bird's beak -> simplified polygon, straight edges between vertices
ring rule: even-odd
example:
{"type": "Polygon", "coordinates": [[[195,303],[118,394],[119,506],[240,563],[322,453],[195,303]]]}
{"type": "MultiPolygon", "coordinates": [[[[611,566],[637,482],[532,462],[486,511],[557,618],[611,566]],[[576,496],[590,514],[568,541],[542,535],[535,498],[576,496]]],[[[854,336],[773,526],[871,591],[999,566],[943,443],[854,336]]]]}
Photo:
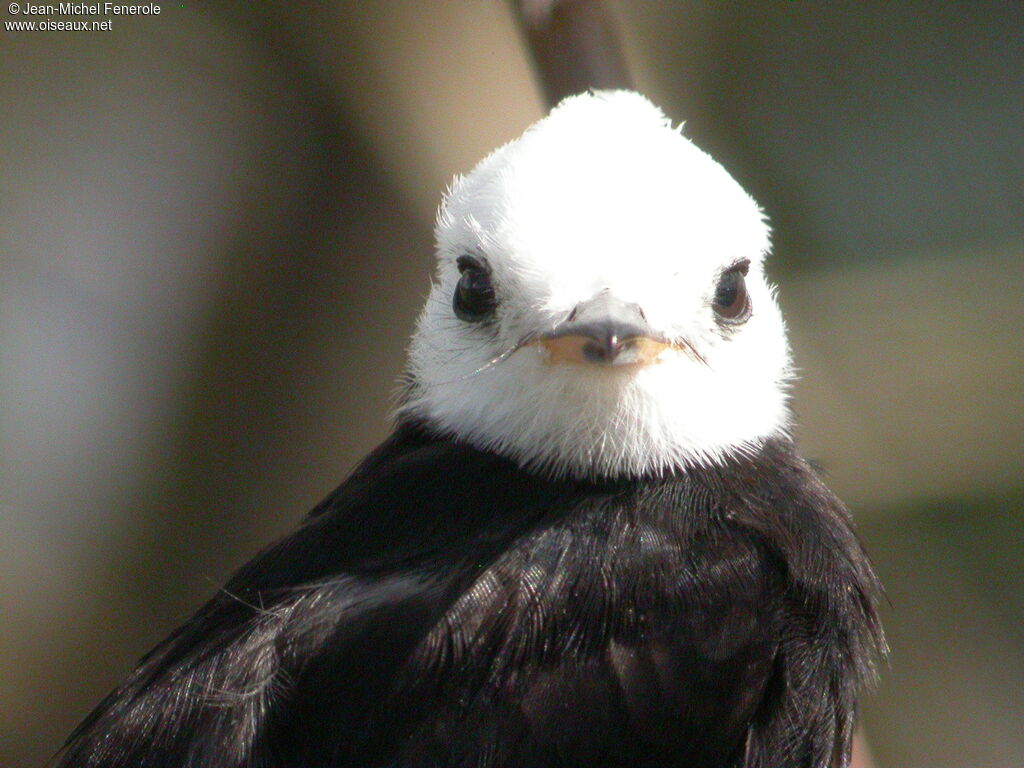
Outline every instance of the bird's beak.
{"type": "Polygon", "coordinates": [[[588,300],[577,305],[566,319],[547,332],[537,336],[534,342],[547,351],[550,363],[596,364],[618,366],[643,366],[655,362],[664,350],[673,345],[663,335],[651,328],[639,306],[621,301],[605,290],[588,300]]]}

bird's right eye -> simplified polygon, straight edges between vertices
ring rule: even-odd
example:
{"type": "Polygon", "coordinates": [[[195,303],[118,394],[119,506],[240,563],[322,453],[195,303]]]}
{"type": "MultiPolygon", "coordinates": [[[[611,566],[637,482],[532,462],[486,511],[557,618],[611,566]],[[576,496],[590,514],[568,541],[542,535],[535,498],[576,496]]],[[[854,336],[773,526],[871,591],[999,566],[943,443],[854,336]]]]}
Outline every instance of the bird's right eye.
{"type": "Polygon", "coordinates": [[[461,275],[453,297],[453,310],[458,318],[467,322],[480,322],[492,316],[496,308],[497,302],[489,270],[485,264],[471,256],[460,256],[456,262],[461,275]]]}

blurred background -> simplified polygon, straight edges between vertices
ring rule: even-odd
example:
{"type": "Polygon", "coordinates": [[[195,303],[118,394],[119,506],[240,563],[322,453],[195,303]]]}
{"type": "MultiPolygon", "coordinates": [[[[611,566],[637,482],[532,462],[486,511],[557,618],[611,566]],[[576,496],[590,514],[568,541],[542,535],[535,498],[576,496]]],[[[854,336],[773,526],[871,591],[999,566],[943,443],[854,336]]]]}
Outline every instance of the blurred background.
{"type": "MultiPolygon", "coordinates": [[[[432,269],[432,217],[447,182],[542,115],[541,98],[509,6],[497,0],[163,3],[160,16],[114,18],[111,32],[0,32],[0,766],[41,766],[80,719],[155,644],[261,546],[289,529],[388,432],[389,397],[432,269]]],[[[879,768],[1014,768],[1024,761],[1024,4],[972,2],[611,1],[638,87],[652,97],[761,202],[774,224],[772,265],[802,376],[794,394],[802,445],[852,507],[890,595],[885,620],[894,652],[879,689],[863,706],[866,731],[879,768]]]]}

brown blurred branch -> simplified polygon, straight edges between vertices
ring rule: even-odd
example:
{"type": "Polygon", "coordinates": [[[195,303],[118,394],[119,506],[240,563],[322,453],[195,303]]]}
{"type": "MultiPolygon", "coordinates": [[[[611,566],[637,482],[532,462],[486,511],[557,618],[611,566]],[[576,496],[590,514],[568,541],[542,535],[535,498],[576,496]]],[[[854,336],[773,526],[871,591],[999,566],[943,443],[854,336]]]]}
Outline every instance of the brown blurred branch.
{"type": "Polygon", "coordinates": [[[549,106],[553,106],[566,96],[593,88],[632,88],[633,84],[620,45],[614,21],[602,2],[598,0],[513,0],[516,16],[530,50],[537,78],[549,106]]]}

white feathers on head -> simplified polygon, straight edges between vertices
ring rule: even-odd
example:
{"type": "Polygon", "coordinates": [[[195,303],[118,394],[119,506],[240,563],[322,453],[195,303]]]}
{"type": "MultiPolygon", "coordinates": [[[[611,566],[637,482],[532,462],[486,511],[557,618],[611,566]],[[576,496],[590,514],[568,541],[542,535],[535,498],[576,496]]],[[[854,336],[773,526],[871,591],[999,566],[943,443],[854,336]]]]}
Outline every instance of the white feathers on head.
{"type": "Polygon", "coordinates": [[[551,474],[584,477],[634,476],[711,463],[752,448],[788,427],[787,387],[791,369],[782,317],[761,269],[770,234],[760,209],[719,164],[681,135],[658,108],[637,93],[617,90],[569,97],[519,138],[493,152],[469,174],[455,179],[439,210],[436,229],[438,272],[411,343],[408,371],[410,386],[399,417],[421,419],[436,429],[511,458],[527,468],[551,474]],[[525,346],[508,355],[524,337],[549,330],[581,303],[603,291],[641,308],[651,326],[691,347],[696,354],[669,348],[654,365],[627,369],[597,365],[551,365],[540,348],[525,346]],[[498,303],[493,321],[469,324],[455,317],[451,299],[459,278],[456,260],[466,254],[488,263],[498,303]],[[744,259],[750,262],[746,283],[754,311],[746,322],[729,328],[717,321],[711,302],[721,272],[744,259]]]}

